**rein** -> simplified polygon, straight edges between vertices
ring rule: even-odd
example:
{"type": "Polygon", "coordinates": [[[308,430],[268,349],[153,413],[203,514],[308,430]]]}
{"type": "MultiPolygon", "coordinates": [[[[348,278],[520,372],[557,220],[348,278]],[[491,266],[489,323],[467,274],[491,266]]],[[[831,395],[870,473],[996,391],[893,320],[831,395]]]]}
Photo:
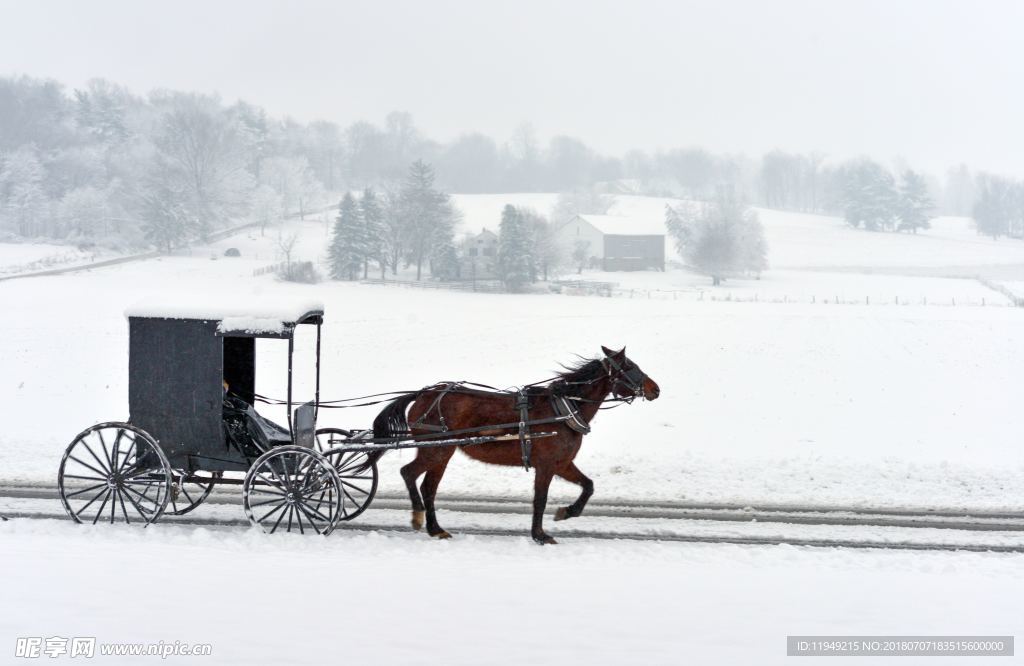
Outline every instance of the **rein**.
{"type": "MultiPolygon", "coordinates": [[[[627,397],[609,396],[600,401],[569,395],[557,396],[575,402],[592,404],[619,403],[598,408],[602,410],[613,409],[624,404],[631,404],[634,399],[643,397],[643,381],[647,376],[636,368],[627,371],[611,357],[606,357],[600,361],[607,374],[584,381],[571,382],[563,380],[559,375],[513,388],[501,389],[485,384],[463,380],[456,382],[441,382],[433,386],[447,384],[446,392],[458,392],[461,387],[472,387],[510,396],[521,396],[527,389],[541,386],[551,389],[558,384],[565,386],[589,386],[606,377],[613,379],[612,390],[620,384],[625,384],[633,394],[627,397]],[[632,377],[638,373],[639,378],[632,377]]],[[[329,409],[340,409],[372,406],[389,402],[396,396],[413,393],[423,389],[412,390],[390,391],[349,398],[317,401],[318,407],[329,409]],[[372,398],[381,398],[378,400],[368,400],[372,398]]],[[[254,401],[275,406],[288,405],[287,401],[254,393],[254,401]]]]}

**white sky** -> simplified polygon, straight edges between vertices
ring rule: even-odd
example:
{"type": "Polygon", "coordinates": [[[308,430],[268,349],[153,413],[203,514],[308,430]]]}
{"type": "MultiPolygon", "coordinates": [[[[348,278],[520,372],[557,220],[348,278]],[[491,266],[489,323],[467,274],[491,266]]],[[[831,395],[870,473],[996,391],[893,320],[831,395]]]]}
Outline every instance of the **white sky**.
{"type": "Polygon", "coordinates": [[[1024,1],[811,0],[614,2],[565,0],[365,2],[178,0],[173,2],[0,0],[0,73],[52,77],[75,87],[98,75],[142,92],[161,87],[221,93],[227,100],[241,98],[302,120],[323,118],[345,125],[361,118],[380,122],[391,109],[408,110],[426,134],[444,140],[474,129],[504,140],[524,120],[533,124],[542,138],[558,133],[576,136],[603,152],[699,145],[718,151],[757,153],[770,149],[820,150],[836,158],[866,153],[880,159],[906,158],[911,164],[938,172],[961,160],[980,168],[1024,176],[1024,1]]]}

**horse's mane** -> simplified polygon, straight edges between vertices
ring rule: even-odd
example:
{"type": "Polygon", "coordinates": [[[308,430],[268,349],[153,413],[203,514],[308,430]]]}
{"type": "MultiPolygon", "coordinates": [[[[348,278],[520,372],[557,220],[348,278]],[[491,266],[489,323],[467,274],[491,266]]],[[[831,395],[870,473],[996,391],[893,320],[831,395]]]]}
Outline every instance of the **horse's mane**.
{"type": "Polygon", "coordinates": [[[569,383],[587,383],[599,379],[606,371],[600,359],[589,359],[581,357],[578,362],[568,365],[562,365],[563,371],[556,374],[555,382],[563,381],[569,383]]]}

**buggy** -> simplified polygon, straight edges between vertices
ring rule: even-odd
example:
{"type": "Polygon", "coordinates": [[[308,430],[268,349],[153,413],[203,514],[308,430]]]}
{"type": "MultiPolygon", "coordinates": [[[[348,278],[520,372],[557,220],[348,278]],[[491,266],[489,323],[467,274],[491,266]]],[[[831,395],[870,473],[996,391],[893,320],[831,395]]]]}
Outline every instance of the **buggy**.
{"type": "Polygon", "coordinates": [[[377,489],[377,466],[364,451],[328,450],[344,441],[368,435],[335,428],[316,428],[320,380],[320,342],[324,308],[317,302],[277,308],[189,309],[138,307],[129,310],[129,421],[103,422],[81,432],[66,449],[58,473],[58,489],[66,512],[76,522],[152,523],[167,513],[180,516],[193,510],[207,498],[215,485],[241,485],[243,507],[252,522],[268,530],[331,532],[340,521],[353,519],[368,507],[377,489]],[[256,412],[256,339],[277,339],[287,344],[287,424],[278,425],[256,412]],[[297,406],[292,403],[296,328],[303,325],[315,326],[315,393],[313,401],[297,406]]]}

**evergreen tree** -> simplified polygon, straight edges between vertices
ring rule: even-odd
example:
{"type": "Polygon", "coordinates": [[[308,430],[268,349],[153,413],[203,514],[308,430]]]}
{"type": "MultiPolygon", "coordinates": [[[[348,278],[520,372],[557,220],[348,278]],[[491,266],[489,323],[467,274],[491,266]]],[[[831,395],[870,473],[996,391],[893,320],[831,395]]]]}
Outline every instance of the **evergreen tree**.
{"type": "Polygon", "coordinates": [[[854,227],[864,226],[869,231],[891,230],[894,226],[898,211],[898,199],[893,176],[878,163],[865,159],[845,166],[843,176],[843,211],[847,223],[854,227]]]}
{"type": "Polygon", "coordinates": [[[530,230],[521,212],[512,205],[506,205],[503,210],[499,231],[497,262],[498,274],[508,290],[512,292],[520,292],[531,282],[534,274],[534,264],[531,252],[531,237],[530,230]]]}
{"type": "Polygon", "coordinates": [[[973,206],[973,216],[978,232],[996,238],[1009,233],[1010,221],[1013,216],[1013,184],[1005,178],[988,174],[979,174],[976,187],[977,197],[973,206]]]}
{"type": "Polygon", "coordinates": [[[334,227],[333,234],[328,254],[330,271],[332,278],[342,280],[356,280],[363,265],[366,244],[363,224],[355,198],[350,193],[346,193],[339,206],[339,211],[334,227]]]}
{"type": "Polygon", "coordinates": [[[927,184],[922,176],[911,170],[906,170],[903,174],[900,184],[898,201],[899,211],[899,223],[897,227],[898,231],[910,231],[917,234],[918,229],[930,229],[930,213],[933,208],[933,203],[929,194],[927,184]]]}
{"type": "Polygon", "coordinates": [[[457,279],[460,275],[460,268],[458,260],[458,256],[453,237],[442,241],[434,247],[431,259],[431,271],[432,275],[443,280],[452,280],[457,279]]]}
{"type": "Polygon", "coordinates": [[[404,238],[404,245],[407,261],[416,265],[418,281],[422,278],[422,270],[424,262],[443,254],[446,243],[453,243],[453,235],[454,223],[457,216],[449,196],[434,189],[435,175],[433,169],[421,160],[416,160],[411,166],[402,191],[400,211],[404,238]]]}
{"type": "Polygon", "coordinates": [[[368,277],[369,264],[371,260],[379,264],[383,276],[385,261],[385,230],[384,211],[380,199],[373,189],[369,187],[364,190],[359,203],[359,210],[363,225],[364,246],[363,269],[363,278],[368,277]]]}

